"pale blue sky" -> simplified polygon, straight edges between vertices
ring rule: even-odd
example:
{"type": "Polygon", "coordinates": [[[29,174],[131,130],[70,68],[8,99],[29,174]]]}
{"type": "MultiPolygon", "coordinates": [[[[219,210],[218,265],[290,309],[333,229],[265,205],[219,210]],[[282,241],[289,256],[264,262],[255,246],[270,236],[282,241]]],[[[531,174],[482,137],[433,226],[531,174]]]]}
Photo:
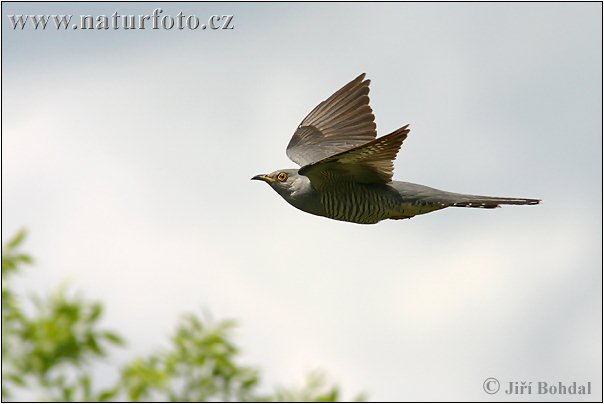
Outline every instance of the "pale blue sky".
{"type": "MultiPolygon", "coordinates": [[[[42,291],[67,279],[88,296],[107,302],[106,325],[121,330],[132,344],[114,355],[118,363],[163,345],[181,313],[209,307],[216,317],[240,320],[237,336],[247,362],[261,366],[267,387],[300,383],[308,371],[321,367],[344,388],[346,397],[365,390],[371,400],[551,400],[565,397],[486,395],[482,389],[483,379],[592,382],[594,394],[585,400],[601,400],[602,316],[602,80],[601,3],[240,4],[236,3],[8,4],[2,7],[2,240],[24,225],[31,231],[26,247],[38,261],[20,281],[20,287],[42,291]],[[363,226],[327,220],[295,210],[263,184],[249,181],[252,175],[294,165],[285,156],[285,146],[298,123],[316,104],[363,71],[372,80],[371,101],[380,135],[410,122],[412,130],[396,162],[395,178],[457,192],[544,199],[543,205],[492,210],[449,209],[413,219],[363,226]],[[234,31],[12,31],[8,23],[8,14],[151,14],[159,6],[168,14],[234,14],[234,31]]],[[[100,369],[104,381],[116,377],[100,369]]]]}

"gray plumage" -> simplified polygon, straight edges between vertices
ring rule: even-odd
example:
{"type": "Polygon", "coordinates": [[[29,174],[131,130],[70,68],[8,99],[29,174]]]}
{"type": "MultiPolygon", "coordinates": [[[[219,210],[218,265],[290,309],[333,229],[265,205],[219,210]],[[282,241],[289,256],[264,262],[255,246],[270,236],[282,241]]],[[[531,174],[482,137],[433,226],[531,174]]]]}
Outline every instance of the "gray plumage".
{"type": "Polygon", "coordinates": [[[300,165],[301,169],[285,169],[253,177],[252,179],[265,181],[290,204],[305,212],[333,219],[364,224],[373,224],[385,219],[404,219],[449,207],[495,208],[505,204],[514,205],[533,205],[541,202],[537,199],[493,197],[461,194],[443,191],[421,185],[392,180],[394,160],[409,131],[408,125],[378,139],[372,111],[369,105],[369,80],[364,80],[364,73],[339,90],[312,110],[297,128],[287,148],[287,157],[300,165]]]}

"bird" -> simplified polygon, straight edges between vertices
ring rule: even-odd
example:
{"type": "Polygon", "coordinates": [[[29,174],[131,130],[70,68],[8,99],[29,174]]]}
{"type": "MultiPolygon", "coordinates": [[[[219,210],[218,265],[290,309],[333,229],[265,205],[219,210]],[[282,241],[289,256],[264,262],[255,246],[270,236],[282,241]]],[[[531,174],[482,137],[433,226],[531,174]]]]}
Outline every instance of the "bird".
{"type": "Polygon", "coordinates": [[[464,207],[489,209],[507,205],[536,205],[542,201],[537,199],[481,196],[448,192],[418,184],[392,180],[394,168],[393,162],[410,131],[408,124],[384,136],[377,138],[375,118],[369,103],[369,81],[363,73],[351,81],[315,107],[299,124],[286,149],[286,156],[301,167],[297,169],[282,169],[250,178],[265,182],[292,206],[307,213],[336,220],[361,224],[374,224],[386,219],[397,220],[410,218],[450,207],[464,207]]]}

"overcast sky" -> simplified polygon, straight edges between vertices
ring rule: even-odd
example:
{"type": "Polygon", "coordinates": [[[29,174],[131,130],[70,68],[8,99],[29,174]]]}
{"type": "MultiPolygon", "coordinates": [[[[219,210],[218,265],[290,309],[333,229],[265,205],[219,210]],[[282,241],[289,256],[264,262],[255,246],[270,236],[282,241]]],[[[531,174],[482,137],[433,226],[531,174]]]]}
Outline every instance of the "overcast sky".
{"type": "MultiPolygon", "coordinates": [[[[37,261],[18,282],[22,290],[44,291],[68,279],[73,288],[108,304],[104,324],[123,333],[131,345],[113,354],[118,364],[162,346],[182,313],[208,307],[216,317],[238,319],[237,340],[244,352],[243,362],[261,366],[265,388],[301,383],[308,372],[319,367],[343,387],[346,399],[363,390],[371,400],[563,400],[569,397],[486,395],[483,380],[592,383],[592,396],[573,398],[594,401],[602,399],[602,36],[602,3],[226,4],[218,3],[2,4],[2,241],[25,225],[31,233],[24,247],[37,261]],[[318,103],[363,71],[372,80],[370,97],[380,135],[409,123],[412,129],[395,164],[395,178],[456,192],[544,199],[542,205],[487,210],[452,208],[404,221],[388,221],[369,226],[333,221],[296,211],[263,183],[249,181],[253,175],[293,166],[284,150],[299,121],[318,103]],[[197,15],[204,24],[210,15],[234,14],[232,30],[56,30],[12,29],[8,14],[73,14],[110,15],[151,15],[158,6],[165,15],[197,15]]],[[[99,376],[107,383],[117,376],[104,369],[99,376]]]]}

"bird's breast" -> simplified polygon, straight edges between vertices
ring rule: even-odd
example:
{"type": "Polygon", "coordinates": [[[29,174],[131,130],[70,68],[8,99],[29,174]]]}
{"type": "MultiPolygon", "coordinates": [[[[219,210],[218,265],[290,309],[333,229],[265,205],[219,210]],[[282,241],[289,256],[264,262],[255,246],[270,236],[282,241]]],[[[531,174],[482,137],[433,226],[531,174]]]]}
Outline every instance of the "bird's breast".
{"type": "Polygon", "coordinates": [[[371,224],[376,223],[389,217],[396,211],[400,202],[398,194],[387,185],[377,184],[365,184],[350,182],[346,183],[339,183],[333,186],[320,190],[320,199],[325,211],[325,216],[333,219],[364,224],[371,224]]]}

